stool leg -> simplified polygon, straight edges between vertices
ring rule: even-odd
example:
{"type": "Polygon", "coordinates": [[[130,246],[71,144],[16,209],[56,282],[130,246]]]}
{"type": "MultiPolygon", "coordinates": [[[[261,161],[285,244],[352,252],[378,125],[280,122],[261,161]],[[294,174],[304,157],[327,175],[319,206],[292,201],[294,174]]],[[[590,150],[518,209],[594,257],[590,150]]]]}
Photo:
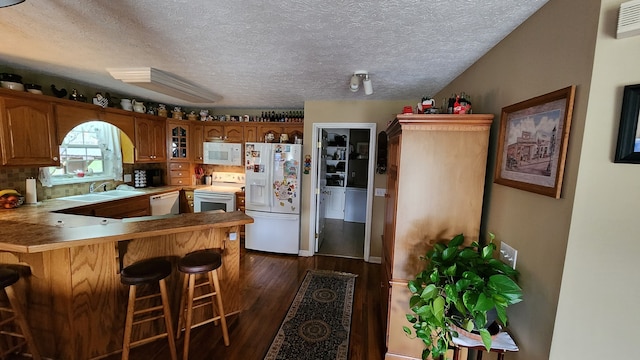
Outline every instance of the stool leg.
{"type": "Polygon", "coordinates": [[[129,296],[126,316],[124,333],[123,344],[122,356],[122,360],[128,360],[129,358],[130,347],[131,341],[131,337],[135,307],[136,295],[136,286],[132,285],[129,288],[129,296]]]}
{"type": "Polygon", "coordinates": [[[181,335],[181,331],[183,327],[185,319],[185,301],[187,297],[188,280],[188,276],[186,273],[183,278],[182,287],[181,297],[180,301],[179,314],[178,323],[176,333],[176,339],[179,339],[181,335]]]}
{"type": "Polygon", "coordinates": [[[193,314],[193,303],[195,286],[195,282],[196,274],[188,274],[188,287],[187,304],[184,340],[183,353],[183,360],[188,360],[189,347],[191,327],[193,314]]]}
{"type": "Polygon", "coordinates": [[[25,339],[30,352],[31,352],[33,359],[40,360],[41,358],[28,324],[26,320],[20,303],[17,299],[14,290],[12,286],[7,286],[5,289],[8,299],[13,310],[15,314],[16,320],[21,329],[23,335],[25,339]]]}
{"type": "Polygon", "coordinates": [[[159,282],[161,295],[164,314],[166,330],[172,360],[177,360],[176,346],[174,337],[173,333],[173,329],[171,319],[171,313],[168,298],[165,279],[161,279],[159,282]]]}
{"type": "Polygon", "coordinates": [[[213,282],[216,295],[217,304],[218,310],[218,314],[220,317],[221,327],[222,329],[225,346],[229,346],[230,342],[229,341],[228,329],[227,326],[226,319],[223,307],[222,296],[220,289],[219,281],[218,279],[217,270],[212,270],[214,271],[209,272],[209,277],[211,282],[213,282]]]}

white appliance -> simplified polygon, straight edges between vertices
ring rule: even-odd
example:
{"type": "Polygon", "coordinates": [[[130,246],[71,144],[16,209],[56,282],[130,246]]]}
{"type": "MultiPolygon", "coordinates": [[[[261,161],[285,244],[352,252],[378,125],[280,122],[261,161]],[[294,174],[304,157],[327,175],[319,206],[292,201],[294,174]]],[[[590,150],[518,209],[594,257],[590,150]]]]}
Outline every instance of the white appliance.
{"type": "Polygon", "coordinates": [[[206,164],[240,166],[242,165],[242,143],[211,142],[203,142],[203,163],[206,164]]]}
{"type": "Polygon", "coordinates": [[[235,211],[237,210],[235,202],[235,193],[242,190],[245,184],[245,174],[241,173],[219,172],[215,172],[211,174],[212,180],[212,186],[194,189],[194,212],[213,211],[211,210],[235,211]]]}
{"type": "Polygon", "coordinates": [[[179,214],[179,191],[174,191],[172,192],[155,195],[150,196],[151,215],[154,216],[160,215],[179,214]]]}
{"type": "Polygon", "coordinates": [[[279,253],[298,254],[300,237],[300,202],[301,162],[302,144],[245,143],[245,167],[246,179],[245,202],[245,213],[254,219],[254,223],[245,225],[245,247],[249,249],[279,253]]]}

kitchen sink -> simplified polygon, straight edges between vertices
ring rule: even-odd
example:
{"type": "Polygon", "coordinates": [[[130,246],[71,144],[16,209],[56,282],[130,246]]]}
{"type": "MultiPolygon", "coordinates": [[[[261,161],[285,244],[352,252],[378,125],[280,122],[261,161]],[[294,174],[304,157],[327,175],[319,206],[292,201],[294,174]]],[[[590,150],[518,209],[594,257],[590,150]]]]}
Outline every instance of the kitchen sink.
{"type": "Polygon", "coordinates": [[[96,193],[88,194],[86,195],[96,195],[114,197],[119,198],[135,196],[144,194],[144,192],[139,191],[125,190],[121,190],[115,189],[117,190],[111,190],[109,191],[96,193]]]}
{"type": "Polygon", "coordinates": [[[113,200],[123,198],[131,197],[144,194],[144,192],[137,191],[123,190],[112,190],[110,191],[70,196],[58,198],[58,200],[63,200],[85,202],[90,202],[88,203],[113,200]]]}

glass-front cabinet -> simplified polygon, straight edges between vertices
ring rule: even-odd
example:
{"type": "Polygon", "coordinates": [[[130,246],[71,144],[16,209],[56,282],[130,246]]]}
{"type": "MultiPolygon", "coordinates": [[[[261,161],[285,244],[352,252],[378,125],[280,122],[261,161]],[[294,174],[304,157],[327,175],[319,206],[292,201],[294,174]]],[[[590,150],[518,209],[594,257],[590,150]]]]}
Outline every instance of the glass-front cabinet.
{"type": "Polygon", "coordinates": [[[169,155],[169,160],[172,161],[180,160],[189,161],[190,152],[189,143],[189,124],[185,124],[185,121],[168,121],[168,125],[169,155]]]}

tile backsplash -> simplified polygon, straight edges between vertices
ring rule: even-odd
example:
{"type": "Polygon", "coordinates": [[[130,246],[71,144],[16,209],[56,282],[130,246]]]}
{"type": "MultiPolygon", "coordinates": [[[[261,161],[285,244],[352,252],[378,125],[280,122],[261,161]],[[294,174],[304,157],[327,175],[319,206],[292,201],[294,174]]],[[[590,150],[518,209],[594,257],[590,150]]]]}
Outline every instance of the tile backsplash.
{"type": "MultiPolygon", "coordinates": [[[[26,191],[26,179],[31,178],[38,178],[39,167],[4,167],[0,166],[0,189],[14,189],[24,195],[26,191]]],[[[38,201],[88,193],[89,182],[65,185],[58,185],[51,187],[43,187],[40,181],[36,181],[37,195],[38,201]]],[[[166,183],[166,164],[163,163],[159,164],[123,164],[123,174],[132,174],[134,169],[162,169],[164,176],[164,180],[166,183]]],[[[107,190],[115,189],[116,186],[124,182],[113,181],[107,185],[107,190]]]]}

